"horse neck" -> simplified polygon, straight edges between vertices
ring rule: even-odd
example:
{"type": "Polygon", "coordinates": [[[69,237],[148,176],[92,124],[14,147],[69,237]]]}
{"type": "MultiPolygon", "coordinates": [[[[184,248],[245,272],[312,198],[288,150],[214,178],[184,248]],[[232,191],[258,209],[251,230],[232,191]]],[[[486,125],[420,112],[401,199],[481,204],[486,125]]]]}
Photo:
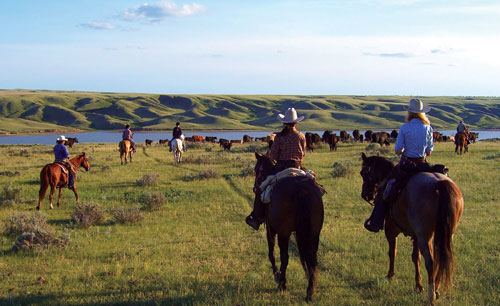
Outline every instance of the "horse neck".
{"type": "Polygon", "coordinates": [[[82,155],[79,155],[71,159],[70,160],[71,163],[74,167],[76,172],[77,169],[78,171],[78,169],[81,165],[83,157],[82,155]]]}
{"type": "Polygon", "coordinates": [[[376,167],[376,171],[378,178],[381,181],[385,180],[391,173],[393,169],[395,166],[389,161],[384,158],[380,157],[380,161],[377,163],[376,167]]]}

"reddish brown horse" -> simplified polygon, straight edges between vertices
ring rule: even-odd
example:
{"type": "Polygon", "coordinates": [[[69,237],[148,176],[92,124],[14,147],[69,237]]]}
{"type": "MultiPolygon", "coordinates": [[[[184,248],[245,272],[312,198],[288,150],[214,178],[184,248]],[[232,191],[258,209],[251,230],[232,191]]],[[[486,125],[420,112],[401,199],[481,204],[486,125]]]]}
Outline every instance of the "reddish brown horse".
{"type": "Polygon", "coordinates": [[[466,135],[463,133],[457,133],[455,137],[455,146],[456,144],[455,152],[458,156],[459,153],[461,156],[463,150],[465,154],[467,151],[468,153],[468,146],[466,138],[466,135]]]}
{"type": "MultiPolygon", "coordinates": [[[[322,228],[324,216],[324,210],[322,198],[316,191],[316,187],[313,180],[304,176],[283,178],[274,185],[271,196],[271,203],[261,205],[266,205],[266,215],[265,219],[268,245],[268,256],[272,266],[273,274],[279,290],[286,290],[286,271],[289,258],[288,247],[291,234],[295,231],[297,245],[302,265],[308,279],[308,285],[306,297],[307,302],[311,301],[316,286],[318,270],[317,254],[320,233],[322,228]],[[274,250],[276,236],[278,236],[278,243],[280,251],[280,269],[278,270],[275,263],[274,250]]],[[[255,168],[256,176],[254,185],[255,201],[261,201],[261,192],[259,186],[274,170],[274,163],[266,156],[255,153],[257,160],[255,168]]]]}
{"type": "MultiPolygon", "coordinates": [[[[431,173],[421,172],[412,176],[397,198],[390,206],[385,217],[385,233],[389,246],[389,255],[390,263],[387,278],[391,279],[395,274],[394,265],[396,253],[396,239],[401,232],[411,237],[413,242],[413,250],[412,257],[415,267],[416,292],[423,292],[420,271],[420,253],[424,256],[429,288],[428,295],[429,301],[432,305],[439,295],[438,291],[443,277],[445,278],[445,288],[449,286],[454,268],[454,261],[452,243],[453,236],[463,211],[464,203],[463,196],[454,182],[446,176],[438,173],[431,173]]],[[[373,200],[378,186],[382,186],[394,167],[392,163],[384,158],[376,156],[368,157],[363,152],[361,176],[363,177],[362,198],[368,201],[373,200]]]]}
{"type": "MultiPolygon", "coordinates": [[[[50,196],[49,194],[50,204],[50,209],[53,209],[53,198],[56,188],[59,187],[59,194],[58,199],[57,206],[60,207],[60,203],[62,192],[62,188],[66,186],[68,182],[68,174],[62,171],[61,167],[55,163],[45,165],[41,171],[40,176],[40,182],[41,184],[39,192],[39,200],[37,210],[41,208],[42,201],[49,186],[51,187],[50,196]]],[[[90,165],[88,160],[88,156],[84,153],[83,153],[71,159],[70,162],[75,170],[78,171],[79,167],[84,167],[86,171],[89,171],[90,165]]],[[[77,203],[79,200],[79,198],[76,187],[76,181],[72,189],[75,195],[77,203]]]]}

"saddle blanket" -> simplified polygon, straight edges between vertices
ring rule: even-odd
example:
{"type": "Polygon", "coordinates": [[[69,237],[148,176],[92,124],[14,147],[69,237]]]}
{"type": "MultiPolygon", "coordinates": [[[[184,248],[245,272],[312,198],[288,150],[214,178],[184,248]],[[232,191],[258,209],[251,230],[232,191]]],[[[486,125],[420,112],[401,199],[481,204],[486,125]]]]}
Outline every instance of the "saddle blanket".
{"type": "Polygon", "coordinates": [[[310,170],[304,171],[298,168],[288,168],[276,174],[268,176],[261,184],[259,188],[261,192],[261,201],[264,203],[269,203],[271,199],[271,193],[274,186],[279,180],[288,177],[302,176],[306,176],[314,180],[316,176],[314,172],[310,170]]]}
{"type": "Polygon", "coordinates": [[[58,162],[54,162],[54,164],[58,165],[61,169],[63,172],[63,173],[68,174],[68,170],[65,165],[62,164],[58,162]]]}

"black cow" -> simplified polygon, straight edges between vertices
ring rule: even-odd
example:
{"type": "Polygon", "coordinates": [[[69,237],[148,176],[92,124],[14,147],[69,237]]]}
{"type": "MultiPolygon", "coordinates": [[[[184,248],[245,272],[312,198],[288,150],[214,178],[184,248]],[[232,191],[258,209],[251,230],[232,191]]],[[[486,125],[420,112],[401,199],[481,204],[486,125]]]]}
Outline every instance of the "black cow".
{"type": "Polygon", "coordinates": [[[384,145],[389,146],[390,144],[389,140],[390,136],[388,133],[384,132],[375,132],[377,133],[372,133],[371,143],[378,143],[382,146],[384,145]]]}
{"type": "Polygon", "coordinates": [[[390,138],[396,139],[398,136],[398,131],[396,130],[392,130],[390,136],[392,137],[390,138]]]}
{"type": "Polygon", "coordinates": [[[371,142],[369,141],[371,141],[373,132],[371,130],[367,130],[364,135],[365,137],[365,141],[371,142]]]}

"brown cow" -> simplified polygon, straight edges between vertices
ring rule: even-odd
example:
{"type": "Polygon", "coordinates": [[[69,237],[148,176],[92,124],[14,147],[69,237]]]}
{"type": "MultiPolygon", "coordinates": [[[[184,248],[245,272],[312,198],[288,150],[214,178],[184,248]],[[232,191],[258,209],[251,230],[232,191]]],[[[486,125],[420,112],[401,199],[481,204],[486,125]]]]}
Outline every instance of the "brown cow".
{"type": "Polygon", "coordinates": [[[433,141],[435,142],[439,142],[443,141],[443,137],[442,137],[443,135],[441,133],[437,132],[433,132],[433,141]]]}
{"type": "Polygon", "coordinates": [[[230,143],[241,144],[242,142],[242,140],[230,140],[230,143]]]}
{"type": "Polygon", "coordinates": [[[146,139],[145,141],[145,145],[148,146],[148,145],[152,145],[153,141],[153,140],[146,139]]]}
{"type": "Polygon", "coordinates": [[[67,140],[67,144],[71,149],[73,145],[75,143],[79,143],[78,138],[72,138],[68,137],[67,140]]]}
{"type": "Polygon", "coordinates": [[[473,142],[475,143],[478,138],[479,134],[478,132],[470,132],[469,135],[469,142],[473,142]]]}
{"type": "Polygon", "coordinates": [[[220,137],[218,144],[219,142],[220,147],[222,147],[224,143],[229,143],[229,140],[221,138],[220,137]]]}
{"type": "Polygon", "coordinates": [[[365,141],[370,142],[371,142],[373,132],[371,131],[373,130],[367,130],[364,135],[365,137],[365,141]]]}
{"type": "Polygon", "coordinates": [[[354,141],[361,141],[362,143],[362,135],[361,135],[359,130],[355,129],[357,130],[353,130],[353,133],[352,131],[354,141]]]}
{"type": "Polygon", "coordinates": [[[159,140],[159,144],[168,144],[169,140],[167,139],[162,139],[164,140],[160,139],[159,140]]]}
{"type": "Polygon", "coordinates": [[[192,137],[185,137],[185,141],[192,142],[194,142],[194,138],[192,137]]]}
{"type": "Polygon", "coordinates": [[[258,141],[265,142],[267,138],[265,137],[255,137],[255,141],[258,141]]]}
{"type": "Polygon", "coordinates": [[[206,136],[205,139],[205,141],[213,143],[217,142],[216,141],[217,137],[206,136]]]}
{"type": "Polygon", "coordinates": [[[377,133],[372,133],[372,137],[371,142],[380,144],[380,146],[387,145],[385,146],[390,146],[390,144],[389,140],[390,136],[388,133],[384,132],[375,132],[377,133]]]}
{"type": "Polygon", "coordinates": [[[193,138],[193,142],[204,142],[204,138],[202,136],[198,135],[193,135],[192,138],[193,138]]]}
{"type": "Polygon", "coordinates": [[[251,137],[248,135],[244,135],[243,138],[243,143],[250,142],[254,141],[253,140],[252,137],[251,137]]]}
{"type": "Polygon", "coordinates": [[[336,136],[336,133],[332,133],[334,134],[331,134],[329,139],[328,142],[330,147],[330,151],[335,150],[333,151],[337,151],[337,144],[339,140],[339,137],[336,136]]]}
{"type": "Polygon", "coordinates": [[[230,151],[230,149],[232,145],[232,143],[230,142],[224,142],[223,144],[222,142],[223,151],[230,151]]]}
{"type": "Polygon", "coordinates": [[[345,131],[340,131],[340,140],[343,142],[347,141],[351,138],[350,134],[345,131]]]}
{"type": "Polygon", "coordinates": [[[392,130],[390,136],[392,137],[390,138],[396,139],[398,136],[398,130],[392,130]]]}

